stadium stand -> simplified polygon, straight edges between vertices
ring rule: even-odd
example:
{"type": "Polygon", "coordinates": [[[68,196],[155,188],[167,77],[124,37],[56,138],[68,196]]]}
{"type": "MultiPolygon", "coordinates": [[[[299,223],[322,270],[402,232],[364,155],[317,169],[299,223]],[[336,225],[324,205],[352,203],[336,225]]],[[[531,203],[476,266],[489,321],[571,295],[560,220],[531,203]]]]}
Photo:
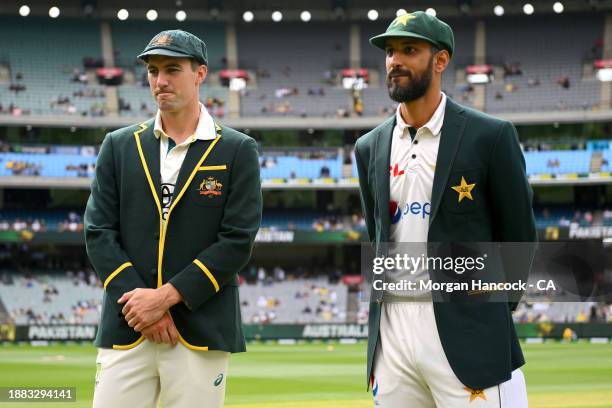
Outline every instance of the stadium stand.
{"type": "Polygon", "coordinates": [[[73,154],[5,153],[0,153],[0,176],[17,176],[21,175],[30,176],[53,177],[93,177],[95,166],[97,156],[89,156],[73,154]]]}
{"type": "Polygon", "coordinates": [[[0,298],[13,321],[18,324],[35,323],[98,323],[102,290],[101,285],[96,275],[90,270],[87,274],[83,271],[77,273],[62,271],[57,271],[47,274],[16,274],[4,276],[0,285],[0,298]],[[11,284],[3,283],[7,281],[11,284]]]}
{"type": "Polygon", "coordinates": [[[259,283],[255,285],[241,285],[240,290],[242,315],[245,323],[307,323],[346,322],[347,287],[341,283],[331,284],[325,279],[298,279],[290,281],[263,283],[259,283]]]}
{"type": "Polygon", "coordinates": [[[487,30],[486,52],[488,64],[514,66],[520,70],[521,75],[508,75],[505,79],[497,77],[495,82],[486,86],[486,110],[493,113],[523,111],[547,111],[576,109],[581,110],[590,110],[599,103],[600,91],[600,82],[592,75],[584,76],[584,68],[592,68],[593,62],[597,55],[597,42],[602,38],[604,29],[604,17],[600,14],[571,14],[562,15],[516,16],[510,19],[489,18],[485,19],[487,30]]]}
{"type": "Polygon", "coordinates": [[[260,158],[261,166],[261,175],[262,179],[270,179],[281,178],[285,179],[296,178],[341,178],[342,172],[342,159],[341,155],[336,153],[334,158],[303,158],[293,155],[273,156],[269,156],[264,152],[260,158]]]}
{"type": "Polygon", "coordinates": [[[99,26],[81,19],[63,18],[61,22],[45,18],[18,19],[7,17],[0,17],[0,37],[14,39],[3,44],[0,65],[7,64],[10,74],[10,82],[0,84],[0,103],[6,111],[12,110],[15,115],[27,113],[41,115],[61,114],[72,115],[98,115],[102,113],[106,102],[104,87],[95,84],[90,71],[86,73],[83,67],[84,58],[100,59],[101,55],[101,43],[99,26]],[[79,75],[85,75],[83,82],[78,80],[79,75]],[[15,113],[11,106],[17,109],[15,113]]]}
{"type": "MultiPolygon", "coordinates": [[[[495,80],[485,89],[485,110],[492,113],[573,110],[593,110],[599,105],[601,84],[593,75],[593,61],[601,56],[601,42],[604,26],[604,16],[592,13],[577,14],[495,17],[484,18],[486,41],[486,62],[494,66],[495,80]]],[[[240,115],[246,117],[267,115],[300,117],[355,116],[354,102],[350,90],[340,87],[339,72],[349,66],[350,31],[348,26],[331,22],[311,22],[307,24],[257,23],[236,25],[236,42],[239,68],[247,71],[251,78],[251,84],[241,92],[240,115]]],[[[59,21],[36,17],[25,19],[1,17],[0,34],[10,39],[16,31],[25,33],[3,47],[0,64],[8,67],[11,79],[0,83],[0,113],[43,115],[77,115],[100,116],[108,114],[106,87],[96,84],[92,68],[84,68],[84,59],[101,64],[101,22],[66,18],[59,21]],[[58,45],[71,44],[61,47],[61,58],[57,58],[58,45]]],[[[120,21],[109,22],[116,67],[125,69],[124,84],[118,87],[119,113],[124,116],[148,117],[156,110],[145,80],[145,67],[134,58],[155,33],[168,28],[168,22],[120,21]]],[[[359,93],[363,116],[389,115],[396,105],[388,98],[385,83],[384,53],[368,44],[368,39],[386,28],[386,21],[360,22],[361,67],[371,70],[370,86],[359,93]]],[[[209,109],[216,117],[225,117],[229,90],[221,86],[216,74],[226,67],[226,24],[218,22],[173,22],[171,28],[182,28],[206,39],[210,57],[208,82],[201,89],[201,101],[211,98],[217,102],[209,109]]],[[[442,86],[448,95],[469,106],[474,103],[474,87],[465,82],[464,68],[474,62],[476,19],[469,17],[458,18],[446,18],[455,31],[456,52],[443,78],[442,86]]]]}
{"type": "MultiPolygon", "coordinates": [[[[47,153],[0,152],[0,176],[27,175],[49,177],[92,177],[94,172],[96,156],[91,154],[96,150],[92,148],[81,154],[81,150],[71,154],[47,153]]],[[[313,151],[304,152],[297,150],[292,154],[291,149],[285,153],[280,153],[276,151],[268,153],[264,150],[260,156],[262,179],[289,178],[341,178],[343,162],[341,153],[336,150],[329,150],[317,152],[313,151]]]]}
{"type": "Polygon", "coordinates": [[[596,302],[537,302],[529,303],[522,301],[513,315],[514,321],[522,323],[543,322],[585,322],[590,320],[591,309],[596,306],[596,302]]]}
{"type": "MultiPolygon", "coordinates": [[[[21,274],[3,272],[0,284],[0,298],[12,321],[17,324],[38,323],[98,323],[102,290],[99,280],[92,271],[66,272],[53,271],[53,272],[21,274]]],[[[241,308],[245,323],[294,323],[345,322],[348,290],[343,283],[330,283],[326,278],[300,279],[281,281],[265,278],[255,284],[244,284],[240,286],[241,308]]]]}
{"type": "Polygon", "coordinates": [[[584,150],[578,151],[558,151],[524,152],[525,162],[526,160],[527,175],[546,174],[567,174],[572,173],[585,174],[590,172],[590,164],[592,152],[584,150]]]}
{"type": "Polygon", "coordinates": [[[349,111],[351,103],[349,91],[340,87],[331,85],[327,82],[339,69],[348,68],[348,47],[349,33],[345,25],[330,23],[315,22],[307,24],[280,25],[273,23],[243,24],[237,26],[237,42],[240,68],[256,74],[256,88],[247,90],[241,99],[241,116],[279,115],[300,116],[334,116],[340,107],[349,111]],[[322,87],[323,95],[318,93],[322,87]]]}
{"type": "MultiPolygon", "coordinates": [[[[51,271],[23,274],[2,272],[0,282],[0,299],[10,318],[15,324],[42,323],[84,323],[94,324],[98,322],[102,290],[100,282],[92,270],[73,272],[51,271]]],[[[243,283],[240,287],[241,311],[245,323],[266,324],[272,323],[277,324],[341,323],[347,322],[348,287],[341,283],[330,283],[327,278],[301,278],[278,281],[269,275],[253,284],[243,283]]],[[[543,299],[539,301],[522,301],[513,316],[514,320],[521,323],[609,321],[612,316],[608,316],[605,305],[594,302],[551,302],[543,299]]],[[[356,317],[359,322],[367,321],[367,302],[360,302],[356,317]]]]}
{"type": "MultiPolygon", "coordinates": [[[[0,152],[0,176],[17,175],[33,175],[47,177],[89,177],[93,175],[96,157],[94,156],[95,148],[92,147],[85,151],[78,150],[69,154],[51,152],[59,150],[51,148],[49,153],[0,152]]],[[[277,149],[262,150],[260,157],[262,179],[326,178],[343,179],[343,157],[338,151],[324,150],[315,153],[288,148],[281,152],[277,149]]],[[[602,150],[566,150],[528,151],[524,152],[528,176],[545,174],[552,175],[572,174],[585,175],[591,172],[591,163],[594,154],[601,155],[601,172],[611,171],[612,149],[602,150]]],[[[351,153],[351,177],[358,177],[353,153],[351,153]]]]}
{"type": "MultiPolygon", "coordinates": [[[[356,213],[351,215],[339,210],[322,211],[293,209],[277,210],[270,209],[264,211],[261,228],[281,230],[321,231],[365,230],[365,223],[363,217],[356,213]]],[[[0,231],[10,230],[17,231],[26,230],[35,231],[79,231],[83,229],[81,210],[71,209],[43,210],[3,209],[0,212],[0,231]]],[[[537,228],[544,228],[554,226],[568,226],[574,223],[583,226],[612,225],[612,208],[594,209],[582,208],[578,211],[572,206],[547,206],[534,209],[537,228]]]]}

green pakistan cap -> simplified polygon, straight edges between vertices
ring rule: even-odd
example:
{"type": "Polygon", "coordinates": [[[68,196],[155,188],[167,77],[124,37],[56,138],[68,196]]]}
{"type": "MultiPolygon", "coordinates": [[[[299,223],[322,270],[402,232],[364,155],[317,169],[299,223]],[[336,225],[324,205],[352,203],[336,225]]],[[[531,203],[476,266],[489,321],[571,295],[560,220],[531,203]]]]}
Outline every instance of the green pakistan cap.
{"type": "Polygon", "coordinates": [[[371,38],[369,40],[372,45],[384,50],[387,38],[407,37],[425,40],[433,44],[441,50],[447,50],[452,57],[454,49],[454,36],[450,26],[436,17],[421,11],[404,14],[398,17],[392,22],[384,33],[371,38]]]}
{"type": "Polygon", "coordinates": [[[183,57],[192,58],[202,64],[207,66],[207,49],[205,43],[195,35],[185,31],[176,29],[163,31],[159,33],[152,39],[138,58],[146,62],[150,55],[161,55],[173,57],[183,57]]]}

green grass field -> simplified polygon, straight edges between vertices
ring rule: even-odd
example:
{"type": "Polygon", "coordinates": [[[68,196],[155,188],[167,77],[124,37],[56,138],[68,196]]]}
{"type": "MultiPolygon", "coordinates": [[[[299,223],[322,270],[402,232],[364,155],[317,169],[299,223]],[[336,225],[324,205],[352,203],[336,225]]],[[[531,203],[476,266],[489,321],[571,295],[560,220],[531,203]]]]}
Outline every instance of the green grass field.
{"type": "MultiPolygon", "coordinates": [[[[365,342],[356,345],[324,344],[283,345],[264,344],[250,345],[247,353],[232,356],[227,388],[227,405],[233,408],[359,408],[372,407],[371,397],[364,389],[365,342]]],[[[612,344],[576,343],[572,344],[546,343],[523,345],[527,360],[524,370],[527,381],[531,408],[612,408],[612,344]]],[[[0,407],[23,408],[27,406],[60,407],[91,407],[95,370],[95,350],[92,346],[72,345],[59,345],[44,347],[6,345],[0,347],[0,386],[73,386],[77,388],[77,403],[18,404],[0,403],[0,407]]]]}

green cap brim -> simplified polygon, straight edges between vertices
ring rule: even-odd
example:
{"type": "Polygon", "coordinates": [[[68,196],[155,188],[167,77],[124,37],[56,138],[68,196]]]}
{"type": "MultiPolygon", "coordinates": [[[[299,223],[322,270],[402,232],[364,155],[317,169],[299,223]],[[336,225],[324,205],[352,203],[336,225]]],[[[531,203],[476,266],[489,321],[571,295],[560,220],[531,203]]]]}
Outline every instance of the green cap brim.
{"type": "Polygon", "coordinates": [[[193,58],[193,56],[187,54],[174,51],[162,48],[154,48],[142,53],[142,54],[138,55],[138,58],[146,62],[148,56],[153,55],[161,55],[165,56],[174,57],[193,58]]]}
{"type": "Polygon", "coordinates": [[[385,33],[375,36],[369,39],[369,43],[383,50],[385,49],[386,41],[389,38],[396,38],[400,37],[415,38],[424,40],[429,42],[433,44],[440,49],[444,49],[446,48],[429,38],[418,34],[413,33],[400,30],[386,32],[385,33]]]}

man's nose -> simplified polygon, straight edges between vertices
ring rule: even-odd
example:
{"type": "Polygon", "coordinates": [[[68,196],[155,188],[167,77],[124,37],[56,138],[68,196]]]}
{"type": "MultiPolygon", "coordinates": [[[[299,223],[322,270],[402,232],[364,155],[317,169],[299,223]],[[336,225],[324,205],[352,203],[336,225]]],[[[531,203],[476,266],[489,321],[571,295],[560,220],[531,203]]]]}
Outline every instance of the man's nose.
{"type": "Polygon", "coordinates": [[[157,77],[157,83],[158,87],[167,85],[168,83],[168,81],[164,74],[160,72],[157,77]]]}
{"type": "Polygon", "coordinates": [[[387,58],[387,70],[388,72],[392,70],[397,68],[401,68],[401,64],[398,58],[396,53],[393,53],[392,55],[387,58]]]}

